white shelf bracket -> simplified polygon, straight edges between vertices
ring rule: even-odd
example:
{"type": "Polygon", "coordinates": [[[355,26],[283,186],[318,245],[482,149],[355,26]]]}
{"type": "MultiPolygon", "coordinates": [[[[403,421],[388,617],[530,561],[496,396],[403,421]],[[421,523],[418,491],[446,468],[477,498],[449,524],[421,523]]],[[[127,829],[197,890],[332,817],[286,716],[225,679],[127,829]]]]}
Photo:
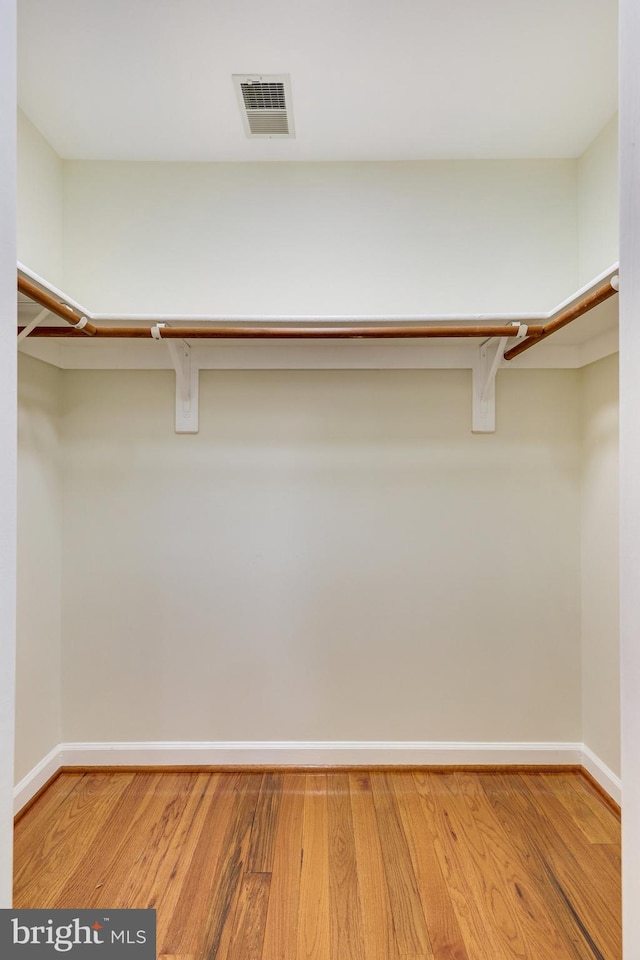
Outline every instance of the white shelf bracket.
{"type": "Polygon", "coordinates": [[[191,346],[184,341],[166,341],[176,374],[176,416],[175,427],[176,433],[197,433],[199,429],[199,369],[193,360],[191,346]]]}
{"type": "Polygon", "coordinates": [[[197,433],[199,429],[199,369],[192,357],[191,346],[183,340],[164,339],[161,334],[161,329],[167,324],[159,323],[151,329],[152,337],[156,340],[164,340],[168,349],[176,374],[176,410],[175,429],[176,433],[197,433]]]}
{"type": "MultiPolygon", "coordinates": [[[[513,338],[504,337],[499,339],[493,350],[489,341],[484,342],[479,346],[477,356],[473,366],[472,433],[486,433],[495,432],[495,380],[507,345],[513,338]]],[[[518,328],[516,340],[520,340],[527,336],[527,324],[514,323],[518,328]]]]}
{"type": "Polygon", "coordinates": [[[50,311],[47,309],[43,309],[17,336],[18,343],[27,338],[32,331],[49,315],[50,311]]]}

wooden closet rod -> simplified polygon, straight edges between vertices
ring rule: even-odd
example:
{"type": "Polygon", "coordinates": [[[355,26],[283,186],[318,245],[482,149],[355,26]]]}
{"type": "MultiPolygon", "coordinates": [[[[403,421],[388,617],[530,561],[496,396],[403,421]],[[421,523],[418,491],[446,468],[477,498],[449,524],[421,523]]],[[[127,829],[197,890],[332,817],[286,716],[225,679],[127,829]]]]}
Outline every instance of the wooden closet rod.
{"type": "MultiPolygon", "coordinates": [[[[368,339],[431,338],[470,338],[517,337],[518,326],[382,326],[336,326],[312,327],[308,326],[270,327],[259,326],[223,327],[199,326],[194,327],[162,326],[158,337],[153,338],[152,327],[97,327],[94,334],[97,338],[174,339],[368,339]]],[[[28,337],[77,338],[80,332],[70,327],[48,327],[36,327],[28,337]]],[[[528,335],[534,339],[542,333],[543,326],[528,326],[528,335]]]]}
{"type": "Polygon", "coordinates": [[[44,291],[26,279],[18,276],[18,292],[22,293],[68,323],[75,328],[75,332],[85,335],[92,336],[98,332],[98,328],[84,317],[76,313],[71,308],[55,299],[52,295],[44,291]]]}
{"type": "MultiPolygon", "coordinates": [[[[343,324],[327,326],[168,326],[161,324],[153,326],[97,326],[26,279],[18,276],[18,290],[68,323],[69,327],[38,326],[29,334],[33,337],[72,338],[85,335],[101,338],[170,339],[316,339],[488,338],[513,338],[518,336],[519,325],[427,325],[347,326],[343,324]]],[[[528,325],[526,338],[504,353],[504,360],[510,360],[614,295],[618,288],[618,277],[614,276],[597,290],[577,302],[544,325],[536,324],[528,325]]]]}
{"type": "Polygon", "coordinates": [[[511,360],[532,346],[538,343],[608,299],[618,292],[618,276],[616,275],[595,291],[564,311],[544,325],[541,333],[533,337],[528,336],[522,341],[504,353],[504,360],[511,360]]]}
{"type": "MultiPolygon", "coordinates": [[[[84,334],[104,338],[169,339],[309,339],[414,338],[515,337],[518,333],[518,326],[496,325],[491,326],[475,325],[453,326],[440,325],[418,326],[346,326],[342,324],[327,326],[280,326],[276,327],[260,326],[209,326],[201,325],[189,327],[149,326],[96,326],[29,281],[18,276],[18,291],[70,324],[69,328],[41,326],[34,329],[29,336],[42,337],[71,338],[84,334]],[[85,326],[79,326],[84,318],[85,326]]],[[[529,325],[527,335],[534,338],[542,333],[542,325],[529,325]]]]}

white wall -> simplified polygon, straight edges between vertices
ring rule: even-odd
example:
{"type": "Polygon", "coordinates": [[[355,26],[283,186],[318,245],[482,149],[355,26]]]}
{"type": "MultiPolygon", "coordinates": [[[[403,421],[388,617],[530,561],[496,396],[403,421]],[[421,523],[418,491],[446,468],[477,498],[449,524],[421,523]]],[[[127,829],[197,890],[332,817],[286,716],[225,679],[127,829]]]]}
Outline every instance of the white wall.
{"type": "Polygon", "coordinates": [[[18,260],[55,285],[63,286],[62,266],[63,262],[63,163],[42,135],[22,111],[18,109],[18,260]]]}
{"type": "Polygon", "coordinates": [[[75,298],[96,312],[133,312],[241,314],[406,314],[548,310],[577,286],[577,160],[542,161],[468,161],[397,163],[204,164],[64,162],[65,284],[75,298]]]}
{"type": "Polygon", "coordinates": [[[618,117],[616,113],[581,157],[578,164],[578,208],[579,284],[585,284],[619,259],[619,235],[618,117]]]}
{"type": "Polygon", "coordinates": [[[18,635],[16,687],[16,748],[15,777],[17,782],[61,741],[61,516],[59,416],[62,371],[21,354],[19,359],[18,428],[18,635]]]}
{"type": "Polygon", "coordinates": [[[0,800],[0,908],[8,908],[12,905],[13,819],[14,700],[16,559],[16,352],[15,339],[16,317],[15,280],[16,245],[16,8],[14,0],[7,0],[0,5],[0,800]]]}
{"type": "Polygon", "coordinates": [[[614,115],[578,161],[436,161],[407,163],[189,164],[62,161],[21,110],[18,114],[18,257],[24,263],[99,311],[222,313],[402,313],[546,310],[618,259],[618,118],[614,115]]]}
{"type": "Polygon", "coordinates": [[[583,741],[616,775],[620,775],[620,672],[619,629],[619,539],[618,516],[619,505],[618,374],[618,356],[614,355],[582,369],[583,472],[582,477],[582,711],[583,741]]]}
{"type": "Polygon", "coordinates": [[[623,947],[626,960],[640,956],[640,857],[640,751],[640,642],[640,499],[638,493],[638,478],[640,474],[640,378],[638,374],[640,367],[640,142],[638,136],[640,121],[640,7],[635,0],[621,0],[620,5],[620,340],[620,415],[621,483],[620,487],[621,663],[622,773],[624,811],[622,839],[623,867],[623,947]]]}
{"type": "Polygon", "coordinates": [[[174,378],[169,372],[66,371],[63,384],[64,494],[63,733],[65,740],[506,740],[580,740],[579,372],[504,371],[499,378],[499,432],[488,437],[469,434],[471,384],[469,371],[290,371],[201,373],[201,434],[177,437],[173,432],[174,378]]]}

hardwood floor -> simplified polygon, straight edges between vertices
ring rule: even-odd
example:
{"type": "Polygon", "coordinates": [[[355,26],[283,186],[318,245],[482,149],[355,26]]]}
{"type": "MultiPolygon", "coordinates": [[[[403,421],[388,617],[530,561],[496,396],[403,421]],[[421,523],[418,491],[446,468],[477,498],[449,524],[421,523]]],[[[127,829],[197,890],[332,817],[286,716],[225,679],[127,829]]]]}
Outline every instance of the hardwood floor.
{"type": "Polygon", "coordinates": [[[156,772],[62,773],[15,825],[15,907],[156,907],[159,956],[165,960],[453,960],[618,960],[621,956],[620,893],[620,825],[617,817],[587,780],[578,773],[358,770],[348,771],[156,772]]]}

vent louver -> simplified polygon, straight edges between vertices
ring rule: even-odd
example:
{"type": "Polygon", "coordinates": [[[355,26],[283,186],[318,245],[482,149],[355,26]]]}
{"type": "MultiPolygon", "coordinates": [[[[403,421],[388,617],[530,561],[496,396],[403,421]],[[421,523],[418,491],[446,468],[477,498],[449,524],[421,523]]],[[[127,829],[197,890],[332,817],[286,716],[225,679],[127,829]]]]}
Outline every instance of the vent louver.
{"type": "Polygon", "coordinates": [[[291,104],[290,81],[288,75],[233,75],[240,105],[246,134],[251,138],[294,138],[293,118],[291,104]]]}

